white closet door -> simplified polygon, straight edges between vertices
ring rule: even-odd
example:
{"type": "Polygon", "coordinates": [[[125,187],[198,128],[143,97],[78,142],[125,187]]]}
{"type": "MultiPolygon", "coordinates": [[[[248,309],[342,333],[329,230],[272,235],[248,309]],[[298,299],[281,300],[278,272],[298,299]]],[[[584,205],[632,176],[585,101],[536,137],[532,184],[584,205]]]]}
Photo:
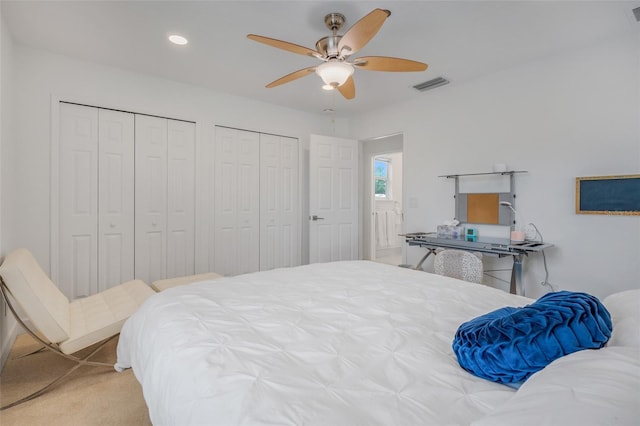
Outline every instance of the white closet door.
{"type": "Polygon", "coordinates": [[[259,133],[243,131],[220,127],[216,127],[215,176],[214,192],[215,194],[214,271],[224,275],[235,275],[259,270],[259,239],[260,235],[259,226],[259,133]]]}
{"type": "Polygon", "coordinates": [[[298,265],[300,262],[298,226],[298,146],[297,139],[282,137],[273,135],[261,134],[260,139],[260,270],[265,270],[298,265]]]}
{"type": "Polygon", "coordinates": [[[134,278],[134,115],[130,113],[99,109],[98,141],[99,157],[98,166],[98,276],[98,290],[102,291],[134,278]]]}
{"type": "Polygon", "coordinates": [[[140,115],[135,115],[135,277],[148,283],[166,277],[167,267],[166,261],[167,257],[166,237],[167,223],[167,120],[162,118],[140,115]]]}
{"type": "Polygon", "coordinates": [[[195,266],[195,159],[195,123],[172,120],[168,120],[168,185],[167,274],[168,278],[194,274],[195,266]]]}
{"type": "Polygon", "coordinates": [[[260,230],[259,214],[259,134],[251,132],[241,132],[237,141],[238,175],[238,185],[237,189],[238,201],[237,209],[238,215],[238,237],[239,243],[237,260],[238,264],[237,274],[259,271],[259,258],[260,254],[259,241],[260,230]]]}
{"type": "Polygon", "coordinates": [[[281,223],[281,233],[282,237],[281,248],[282,258],[280,267],[287,267],[300,265],[301,260],[300,247],[300,226],[299,222],[300,218],[299,201],[299,147],[298,140],[294,138],[281,137],[281,169],[282,201],[280,217],[281,223]]]}
{"type": "Polygon", "coordinates": [[[215,127],[214,196],[214,266],[213,270],[220,274],[228,276],[236,274],[236,255],[238,243],[236,238],[237,172],[236,155],[235,151],[237,135],[237,131],[233,129],[215,127]]]}
{"type": "Polygon", "coordinates": [[[282,254],[279,249],[281,247],[280,216],[283,189],[280,183],[280,162],[281,150],[280,137],[273,135],[260,134],[260,141],[260,253],[260,270],[267,270],[277,268],[282,262],[282,254]]]}
{"type": "Polygon", "coordinates": [[[58,284],[65,295],[70,298],[86,296],[96,293],[98,289],[98,197],[97,193],[98,163],[98,109],[65,103],[60,103],[59,164],[59,269],[58,284]]]}

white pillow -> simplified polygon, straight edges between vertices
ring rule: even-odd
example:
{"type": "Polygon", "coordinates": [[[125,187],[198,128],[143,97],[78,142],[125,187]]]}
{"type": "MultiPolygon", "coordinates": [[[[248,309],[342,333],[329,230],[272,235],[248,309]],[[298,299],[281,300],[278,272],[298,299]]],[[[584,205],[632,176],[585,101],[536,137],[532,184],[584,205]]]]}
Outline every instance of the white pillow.
{"type": "Polygon", "coordinates": [[[640,416],[640,348],[616,346],[603,348],[598,350],[584,350],[559,358],[529,378],[509,401],[483,418],[473,423],[472,426],[555,425],[569,426],[576,425],[636,425],[640,416]]]}
{"type": "Polygon", "coordinates": [[[610,313],[612,318],[613,328],[612,335],[606,346],[630,346],[640,348],[640,289],[634,289],[612,294],[601,301],[610,313]]]}

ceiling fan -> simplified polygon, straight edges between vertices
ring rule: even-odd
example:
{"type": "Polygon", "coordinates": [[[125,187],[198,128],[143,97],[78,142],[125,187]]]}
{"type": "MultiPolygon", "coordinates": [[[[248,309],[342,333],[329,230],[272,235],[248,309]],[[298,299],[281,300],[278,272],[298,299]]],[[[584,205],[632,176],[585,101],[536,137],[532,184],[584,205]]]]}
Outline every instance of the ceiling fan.
{"type": "Polygon", "coordinates": [[[423,71],[427,69],[427,64],[406,59],[380,56],[367,56],[350,60],[350,56],[365,46],[376,34],[391,13],[389,10],[375,9],[357,22],[343,35],[337,35],[345,22],[345,16],[339,13],[331,13],[325,16],[325,24],[332,34],[317,41],[315,50],[295,44],[271,38],[253,34],[246,35],[249,39],[298,54],[315,57],[324,62],[320,65],[308,67],[291,73],[270,83],[265,87],[272,88],[290,82],[308,75],[314,72],[322,78],[326,90],[337,89],[347,99],[353,99],[355,95],[355,85],[352,76],[356,68],[365,70],[393,72],[412,72],[423,71]]]}

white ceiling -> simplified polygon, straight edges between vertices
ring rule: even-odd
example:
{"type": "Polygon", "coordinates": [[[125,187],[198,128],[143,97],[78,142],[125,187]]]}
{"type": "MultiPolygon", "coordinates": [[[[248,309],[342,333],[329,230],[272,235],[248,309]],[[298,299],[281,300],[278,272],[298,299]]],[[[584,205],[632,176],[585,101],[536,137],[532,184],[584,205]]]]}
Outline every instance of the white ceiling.
{"type": "Polygon", "coordinates": [[[17,43],[117,67],[188,83],[266,102],[318,113],[329,107],[343,117],[413,98],[428,96],[430,92],[417,92],[411,86],[444,75],[454,86],[522,63],[535,62],[568,49],[639,30],[631,9],[640,6],[640,1],[390,1],[383,2],[269,1],[14,1],[2,0],[2,17],[17,43]],[[355,70],[356,98],[347,102],[338,92],[323,92],[319,77],[312,75],[272,89],[265,88],[266,84],[293,71],[314,65],[317,60],[260,44],[246,38],[247,34],[254,33],[313,48],[318,39],[329,34],[322,19],[328,12],[340,12],[348,18],[344,31],[377,6],[393,12],[373,40],[353,57],[373,55],[401,57],[429,63],[427,71],[416,73],[389,73],[355,70]],[[165,37],[174,31],[190,39],[186,47],[173,46],[165,37]]]}

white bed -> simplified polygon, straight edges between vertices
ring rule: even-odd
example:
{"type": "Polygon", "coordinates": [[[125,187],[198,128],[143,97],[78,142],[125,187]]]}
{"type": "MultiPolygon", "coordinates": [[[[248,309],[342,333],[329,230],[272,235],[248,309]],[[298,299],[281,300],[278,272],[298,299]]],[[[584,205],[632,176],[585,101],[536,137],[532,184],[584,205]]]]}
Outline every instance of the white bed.
{"type": "MultiPolygon", "coordinates": [[[[533,301],[491,288],[431,274],[365,261],[309,265],[207,281],[170,289],[151,297],[126,323],[119,338],[117,370],[131,367],[142,386],[152,422],[157,425],[251,424],[334,425],[394,424],[399,425],[467,425],[477,421],[483,424],[516,424],[513,417],[521,414],[507,410],[517,390],[473,376],[459,366],[450,344],[460,323],[503,306],[523,306],[533,301]]],[[[637,348],[585,351],[611,355],[600,364],[634,380],[617,391],[631,393],[632,402],[618,401],[608,415],[616,415],[620,423],[637,418],[640,372],[637,348]]],[[[536,388],[527,391],[527,385],[547,368],[533,376],[517,393],[529,408],[536,408],[536,388]],[[534,395],[528,401],[526,391],[534,395]]],[[[552,415],[547,424],[560,424],[552,415]]],[[[517,416],[517,425],[528,421],[517,416]]]]}

